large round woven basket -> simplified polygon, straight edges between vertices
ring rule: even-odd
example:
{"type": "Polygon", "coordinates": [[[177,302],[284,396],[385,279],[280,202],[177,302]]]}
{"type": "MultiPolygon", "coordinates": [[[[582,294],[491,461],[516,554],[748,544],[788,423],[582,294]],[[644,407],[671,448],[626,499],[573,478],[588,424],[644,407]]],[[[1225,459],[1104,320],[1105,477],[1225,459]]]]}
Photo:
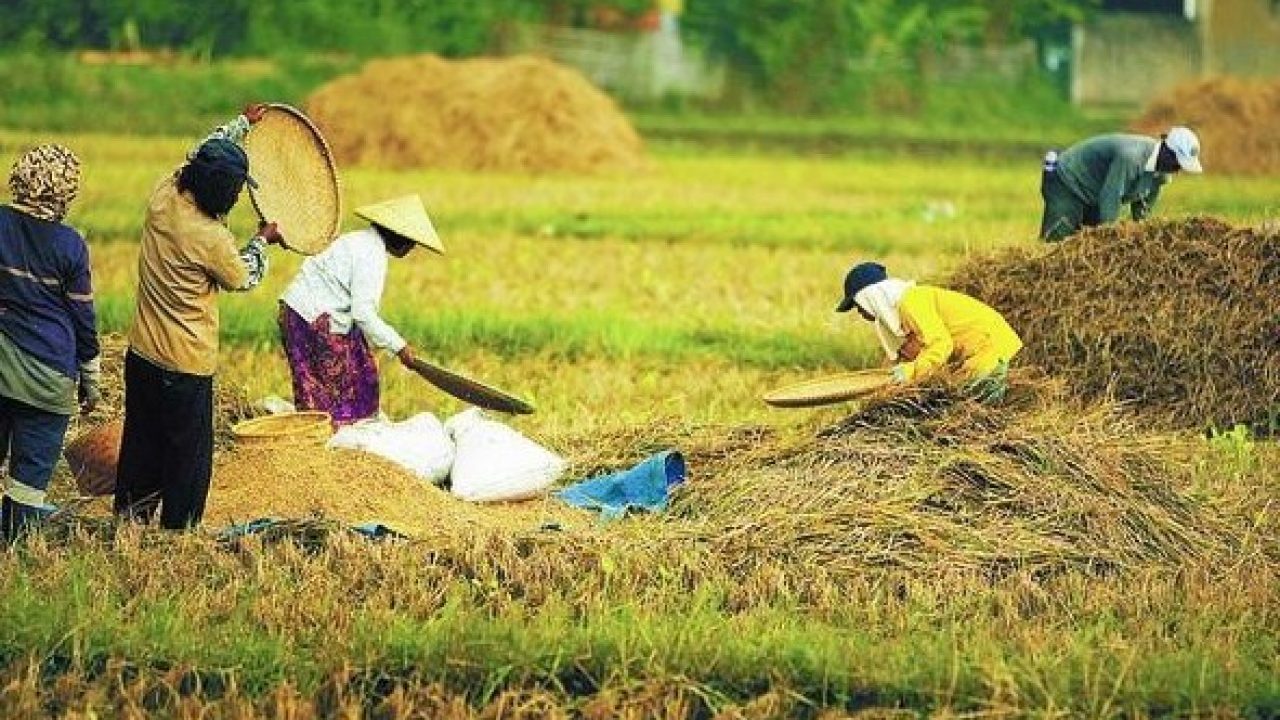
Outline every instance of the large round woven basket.
{"type": "Polygon", "coordinates": [[[237,445],[259,445],[283,442],[297,444],[322,444],[330,438],[333,432],[330,415],[326,412],[304,411],[263,416],[239,422],[231,428],[237,445]]]}
{"type": "Polygon", "coordinates": [[[785,386],[765,394],[762,399],[768,404],[778,407],[812,407],[843,402],[867,395],[890,385],[892,381],[890,371],[883,369],[870,369],[834,375],[785,386]]]}
{"type": "Polygon", "coordinates": [[[250,173],[259,187],[250,188],[250,195],[257,213],[263,220],[276,222],[287,248],[309,255],[320,252],[330,244],[339,231],[342,213],[341,186],[331,152],[325,140],[311,121],[297,109],[283,104],[271,104],[260,120],[253,125],[243,141],[249,159],[250,173]]]}

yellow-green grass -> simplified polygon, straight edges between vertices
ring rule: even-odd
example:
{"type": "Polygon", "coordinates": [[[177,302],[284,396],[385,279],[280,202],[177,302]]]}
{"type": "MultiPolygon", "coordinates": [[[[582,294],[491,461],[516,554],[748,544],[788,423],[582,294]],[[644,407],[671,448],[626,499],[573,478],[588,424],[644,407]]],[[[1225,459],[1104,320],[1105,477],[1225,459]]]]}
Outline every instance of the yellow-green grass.
{"type": "MultiPolygon", "coordinates": [[[[1039,220],[1039,158],[1031,155],[1022,163],[960,157],[920,158],[905,155],[817,157],[774,156],[658,145],[647,172],[589,178],[560,176],[476,175],[442,171],[395,172],[343,168],[349,208],[396,193],[421,192],[449,244],[462,231],[560,237],[615,238],[657,242],[753,244],[940,258],[965,249],[1034,237],[1039,220]],[[946,218],[948,202],[955,214],[946,218]]],[[[163,173],[177,165],[195,140],[133,139],[97,135],[41,135],[0,130],[0,153],[9,158],[21,147],[43,140],[63,140],[87,162],[84,195],[70,218],[95,239],[110,240],[134,237],[148,190],[163,173]]],[[[1181,177],[1166,190],[1158,212],[1168,216],[1209,213],[1247,222],[1280,213],[1274,178],[1223,177],[1210,174],[1200,177],[1181,177]]],[[[348,212],[347,226],[359,224],[348,212]]]]}
{"type": "MultiPolygon", "coordinates": [[[[141,707],[233,717],[258,713],[335,716],[347,706],[408,718],[407,697],[427,716],[430,696],[508,716],[522,703],[530,716],[570,712],[648,716],[817,715],[827,707],[1096,717],[1203,714],[1266,716],[1280,711],[1280,623],[1275,552],[1264,550],[1276,533],[1274,449],[1236,434],[1215,440],[1117,433],[1099,445],[1163,458],[1178,470],[1159,477],[1175,495],[1225,530],[1237,551],[1107,570],[1013,568],[995,574],[947,564],[969,547],[916,548],[923,566],[879,566],[868,557],[822,562],[764,542],[790,531],[799,548],[830,537],[857,547],[857,529],[882,520],[847,510],[825,519],[819,507],[785,517],[767,502],[821,481],[784,474],[770,444],[798,443],[849,409],[789,412],[767,409],[756,398],[774,384],[879,360],[873,338],[863,322],[831,313],[849,261],[875,257],[908,277],[937,277],[970,250],[1032,240],[1039,214],[1037,157],[1021,164],[896,156],[789,157],[658,147],[645,174],[588,178],[349,170],[343,174],[349,206],[406,191],[421,192],[449,249],[445,258],[420,253],[392,263],[384,311],[428,355],[536,399],[540,411],[517,426],[565,452],[582,468],[631,462],[701,422],[722,425],[731,442],[713,477],[697,462],[691,480],[735,493],[700,505],[685,500],[676,516],[555,532],[521,527],[462,535],[440,545],[382,546],[339,540],[313,552],[291,545],[226,550],[204,536],[173,538],[129,530],[111,540],[45,538],[0,558],[0,652],[11,684],[0,700],[7,714],[93,710],[120,717],[141,707]],[[742,509],[731,538],[698,538],[709,512],[742,509]]],[[[185,153],[190,141],[61,135],[86,161],[86,189],[71,218],[89,236],[104,328],[124,329],[132,305],[136,234],[149,188],[185,153]]],[[[223,381],[243,385],[251,395],[288,394],[288,375],[275,338],[275,300],[300,259],[273,250],[273,270],[264,288],[223,298],[223,381]]],[[[981,444],[930,443],[906,430],[849,446],[850,460],[883,469],[853,485],[869,505],[913,508],[924,489],[971,463],[981,444]]],[[[1208,176],[1174,182],[1159,208],[1167,216],[1209,212],[1247,223],[1276,214],[1279,179],[1208,176]]],[[[384,375],[384,406],[396,417],[427,409],[445,416],[460,406],[389,362],[384,375]]],[[[1031,472],[1065,484],[1078,469],[1047,454],[1031,472]]],[[[1055,448],[1054,421],[1067,436],[1075,417],[1066,412],[1037,431],[1035,448],[1055,448]]],[[[1007,510],[1011,532],[1023,526],[1017,509],[994,498],[982,507],[990,519],[1007,510]]],[[[4,158],[33,136],[0,132],[4,158]]],[[[241,207],[233,227],[246,236],[253,220],[241,207]]]]}

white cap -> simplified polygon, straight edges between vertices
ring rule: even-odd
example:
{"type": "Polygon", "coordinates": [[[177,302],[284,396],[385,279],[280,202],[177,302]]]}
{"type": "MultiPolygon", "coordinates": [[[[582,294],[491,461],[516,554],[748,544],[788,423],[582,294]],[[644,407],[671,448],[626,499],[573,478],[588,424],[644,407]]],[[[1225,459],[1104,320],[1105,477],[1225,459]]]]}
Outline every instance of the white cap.
{"type": "Polygon", "coordinates": [[[1199,158],[1200,150],[1200,143],[1196,134],[1188,128],[1181,126],[1174,126],[1165,137],[1164,143],[1175,155],[1179,165],[1184,170],[1191,173],[1201,173],[1203,169],[1199,158]]]}

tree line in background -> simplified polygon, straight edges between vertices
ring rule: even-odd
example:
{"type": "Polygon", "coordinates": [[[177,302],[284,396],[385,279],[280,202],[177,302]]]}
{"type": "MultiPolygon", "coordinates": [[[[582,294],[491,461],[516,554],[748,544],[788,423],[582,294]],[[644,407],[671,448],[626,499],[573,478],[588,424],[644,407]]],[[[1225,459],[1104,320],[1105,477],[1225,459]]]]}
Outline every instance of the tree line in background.
{"type": "MultiPolygon", "coordinates": [[[[499,49],[516,22],[593,26],[602,17],[637,17],[652,12],[656,0],[371,0],[359,3],[348,0],[227,0],[193,3],[176,0],[6,0],[0,30],[0,47],[12,50],[169,49],[200,58],[341,53],[359,58],[427,51],[458,58],[499,49]]],[[[727,64],[734,87],[790,109],[821,109],[848,105],[849,96],[876,90],[859,70],[873,68],[877,77],[892,76],[901,88],[926,71],[939,50],[956,45],[1000,45],[1027,38],[1042,38],[1081,19],[1100,0],[685,0],[681,21],[686,41],[727,64]]]]}
{"type": "Polygon", "coordinates": [[[887,91],[908,104],[919,99],[912,86],[935,64],[945,61],[939,53],[954,45],[1000,47],[1024,40],[1066,39],[1071,23],[1081,21],[1101,0],[690,0],[684,23],[687,30],[713,57],[727,58],[730,71],[746,79],[740,85],[768,92],[781,104],[798,110],[848,105],[850,95],[887,91]]]}

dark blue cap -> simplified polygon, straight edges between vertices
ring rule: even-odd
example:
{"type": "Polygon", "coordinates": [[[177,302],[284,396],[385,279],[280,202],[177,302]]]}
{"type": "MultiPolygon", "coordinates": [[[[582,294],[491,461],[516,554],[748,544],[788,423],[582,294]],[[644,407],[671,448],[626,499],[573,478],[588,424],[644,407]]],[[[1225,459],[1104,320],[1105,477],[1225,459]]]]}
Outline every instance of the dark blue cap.
{"type": "Polygon", "coordinates": [[[844,281],[844,297],[837,307],[835,312],[847,312],[855,306],[855,297],[862,289],[888,278],[887,272],[884,266],[878,263],[866,262],[854,266],[847,274],[844,281]]]}
{"type": "Polygon", "coordinates": [[[246,152],[236,143],[227,139],[215,138],[203,142],[194,155],[190,158],[190,162],[243,179],[252,188],[256,189],[258,185],[254,179],[249,175],[249,162],[246,152]]]}

